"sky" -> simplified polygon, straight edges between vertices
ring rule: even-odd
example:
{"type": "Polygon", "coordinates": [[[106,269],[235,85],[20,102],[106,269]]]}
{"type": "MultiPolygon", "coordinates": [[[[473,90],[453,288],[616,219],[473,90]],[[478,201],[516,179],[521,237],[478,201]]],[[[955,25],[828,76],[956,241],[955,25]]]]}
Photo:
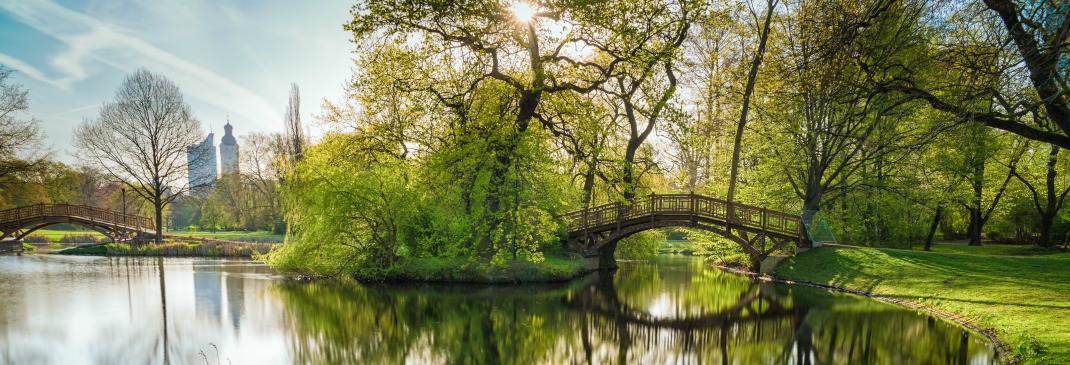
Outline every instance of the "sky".
{"type": "Polygon", "coordinates": [[[281,1],[235,0],[0,0],[0,64],[15,70],[12,78],[29,92],[29,115],[40,120],[49,146],[60,161],[74,162],[72,143],[74,129],[86,118],[95,118],[102,104],[114,100],[115,92],[127,75],[142,67],[174,81],[206,131],[215,132],[217,144],[229,117],[240,145],[242,135],[254,131],[281,132],[291,82],[300,85],[302,120],[313,136],[323,129],[314,119],[320,112],[323,100],[337,100],[343,96],[343,85],[352,75],[353,44],[341,25],[350,19],[351,0],[281,1]]]}

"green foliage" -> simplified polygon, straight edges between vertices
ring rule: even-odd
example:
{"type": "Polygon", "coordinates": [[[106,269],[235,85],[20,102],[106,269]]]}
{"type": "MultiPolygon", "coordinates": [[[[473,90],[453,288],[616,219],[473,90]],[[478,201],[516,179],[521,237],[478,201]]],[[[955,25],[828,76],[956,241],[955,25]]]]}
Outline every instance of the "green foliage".
{"type": "Polygon", "coordinates": [[[398,259],[397,250],[408,240],[406,227],[410,227],[419,212],[420,192],[410,188],[412,167],[409,162],[384,156],[384,161],[376,161],[362,155],[352,136],[332,134],[325,137],[323,141],[309,149],[291,174],[288,184],[290,213],[290,221],[293,226],[288,244],[277,246],[268,256],[268,262],[278,269],[316,275],[337,275],[344,272],[354,273],[362,266],[386,266],[398,259]]]}
{"type": "Polygon", "coordinates": [[[739,244],[731,240],[714,233],[698,230],[687,230],[687,237],[693,244],[699,248],[698,254],[704,255],[715,264],[724,266],[741,267],[751,267],[751,259],[749,255],[745,253],[739,244]]]}
{"type": "Polygon", "coordinates": [[[1025,359],[1029,363],[1042,363],[1049,359],[1043,356],[1046,346],[1037,340],[1035,336],[1025,333],[1021,333],[1016,339],[1017,344],[1014,346],[1013,350],[1014,356],[1020,359],[1025,359]]]}
{"type": "Polygon", "coordinates": [[[666,240],[666,234],[660,230],[647,230],[627,237],[619,241],[615,253],[616,257],[622,259],[650,259],[657,255],[659,246],[666,240]]]}
{"type": "Polygon", "coordinates": [[[185,236],[201,238],[208,238],[234,241],[257,242],[283,242],[284,235],[279,235],[269,231],[223,231],[215,232],[197,231],[194,226],[187,230],[169,230],[168,234],[174,236],[185,236]]]}
{"type": "MultiPolygon", "coordinates": [[[[673,240],[675,239],[669,239],[661,243],[658,247],[658,253],[661,254],[668,253],[691,254],[695,253],[701,250],[701,246],[690,240],[688,240],[686,236],[680,236],[681,239],[673,240]]],[[[668,237],[673,237],[673,234],[667,234],[668,237]]]]}
{"type": "Polygon", "coordinates": [[[540,156],[544,136],[536,134],[521,137],[514,151],[511,168],[505,169],[501,183],[492,184],[496,160],[490,138],[460,138],[456,143],[420,159],[399,157],[383,152],[368,152],[361,135],[336,133],[326,136],[322,142],[310,148],[288,181],[290,221],[294,228],[287,243],[278,247],[266,258],[275,268],[316,276],[356,275],[364,279],[394,276],[388,269],[412,259],[443,258],[462,266],[503,265],[508,261],[541,262],[547,252],[559,247],[557,222],[549,212],[560,211],[565,197],[555,192],[568,192],[567,182],[556,174],[545,155],[540,156]],[[496,212],[490,208],[495,204],[499,207],[496,212]]]}

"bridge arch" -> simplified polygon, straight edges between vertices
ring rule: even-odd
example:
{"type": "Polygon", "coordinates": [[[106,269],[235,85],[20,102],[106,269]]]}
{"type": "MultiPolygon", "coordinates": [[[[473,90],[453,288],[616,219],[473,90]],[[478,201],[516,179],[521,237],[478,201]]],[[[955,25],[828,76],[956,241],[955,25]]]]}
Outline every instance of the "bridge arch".
{"type": "Polygon", "coordinates": [[[98,224],[94,224],[90,222],[83,222],[79,220],[72,220],[68,222],[47,222],[22,228],[10,233],[4,232],[4,238],[12,238],[17,240],[21,240],[38,230],[43,229],[50,226],[62,224],[72,224],[81,226],[100,233],[110,237],[110,236],[114,234],[113,230],[109,227],[102,226],[98,224]]]}
{"type": "Polygon", "coordinates": [[[687,331],[702,328],[717,328],[771,319],[792,317],[798,314],[797,309],[765,293],[760,286],[738,298],[731,305],[700,313],[671,317],[659,317],[625,302],[619,295],[611,274],[600,273],[596,281],[589,290],[579,291],[563,299],[568,308],[580,309],[584,312],[616,320],[623,324],[630,324],[650,328],[687,331]]]}
{"type": "Polygon", "coordinates": [[[669,227],[679,227],[705,230],[727,238],[740,245],[752,259],[752,265],[759,263],[775,251],[794,243],[799,247],[810,247],[810,242],[806,238],[805,229],[799,216],[695,194],[655,194],[624,203],[613,203],[568,213],[562,217],[566,220],[567,233],[563,240],[566,249],[581,253],[592,269],[612,269],[617,267],[614,256],[617,243],[624,238],[646,230],[669,227]]]}

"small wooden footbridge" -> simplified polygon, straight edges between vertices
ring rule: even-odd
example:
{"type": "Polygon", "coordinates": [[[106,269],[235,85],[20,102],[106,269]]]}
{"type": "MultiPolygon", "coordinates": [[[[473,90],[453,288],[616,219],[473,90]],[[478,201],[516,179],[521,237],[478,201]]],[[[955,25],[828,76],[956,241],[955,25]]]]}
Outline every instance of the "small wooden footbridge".
{"type": "Polygon", "coordinates": [[[563,240],[567,249],[582,254],[588,261],[589,266],[595,269],[615,268],[614,252],[617,244],[621,239],[645,230],[666,227],[684,227],[710,231],[738,243],[756,262],[760,262],[776,251],[787,247],[793,243],[799,248],[812,247],[801,217],[797,215],[695,194],[654,194],[629,201],[607,204],[567,213],[562,216],[567,232],[563,240]]]}
{"type": "Polygon", "coordinates": [[[61,204],[38,204],[4,210],[0,212],[0,251],[9,250],[15,250],[21,252],[21,240],[38,229],[57,224],[73,224],[80,225],[99,232],[114,239],[120,239],[132,237],[137,235],[156,234],[155,222],[150,218],[99,208],[81,205],[61,204]]]}

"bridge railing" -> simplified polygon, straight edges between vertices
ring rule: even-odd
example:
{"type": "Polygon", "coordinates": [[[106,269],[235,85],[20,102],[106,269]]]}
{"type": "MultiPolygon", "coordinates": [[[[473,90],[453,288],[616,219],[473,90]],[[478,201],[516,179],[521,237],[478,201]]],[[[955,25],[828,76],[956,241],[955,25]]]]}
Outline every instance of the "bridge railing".
{"type": "Polygon", "coordinates": [[[36,205],[24,206],[0,211],[0,222],[7,224],[12,222],[27,221],[53,216],[65,216],[85,219],[103,224],[120,226],[125,228],[138,229],[155,232],[155,223],[152,219],[130,214],[125,214],[105,209],[81,205],[59,204],[38,204],[36,205]]]}
{"type": "Polygon", "coordinates": [[[656,194],[635,199],[628,203],[617,202],[567,213],[563,216],[568,223],[568,230],[572,232],[608,225],[639,218],[650,217],[655,214],[670,215],[689,215],[790,236],[799,236],[802,231],[802,220],[796,215],[738,203],[730,203],[725,200],[693,194],[656,194]]]}

